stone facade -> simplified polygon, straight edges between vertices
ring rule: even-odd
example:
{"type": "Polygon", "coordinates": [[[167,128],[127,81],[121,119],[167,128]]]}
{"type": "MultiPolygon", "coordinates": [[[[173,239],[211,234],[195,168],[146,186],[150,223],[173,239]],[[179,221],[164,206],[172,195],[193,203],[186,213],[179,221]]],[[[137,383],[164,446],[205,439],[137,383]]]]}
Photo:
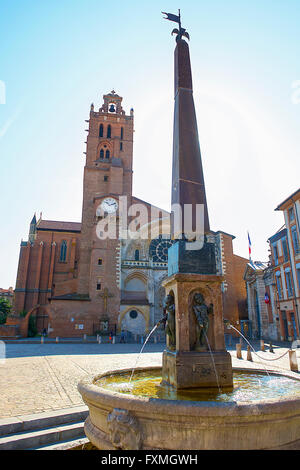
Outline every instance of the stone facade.
{"type": "Polygon", "coordinates": [[[253,338],[261,338],[274,340],[278,340],[278,320],[276,315],[276,311],[274,299],[273,269],[270,263],[254,262],[250,261],[247,266],[244,277],[247,285],[247,297],[250,326],[249,330],[246,333],[253,338]]]}

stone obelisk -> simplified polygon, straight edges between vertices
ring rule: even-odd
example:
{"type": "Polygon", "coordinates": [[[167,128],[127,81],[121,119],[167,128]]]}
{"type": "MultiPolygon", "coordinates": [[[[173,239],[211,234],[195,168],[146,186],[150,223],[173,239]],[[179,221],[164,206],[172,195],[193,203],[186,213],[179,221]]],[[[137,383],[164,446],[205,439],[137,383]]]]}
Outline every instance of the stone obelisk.
{"type": "Polygon", "coordinates": [[[220,259],[220,248],[216,237],[210,230],[207,204],[195,109],[193,97],[192,76],[188,43],[182,37],[190,38],[185,29],[181,28],[180,12],[178,16],[166,13],[168,19],[179,23],[179,28],[172,31],[177,33],[175,53],[175,94],[173,140],[172,195],[172,211],[175,203],[181,210],[181,223],[175,208],[173,213],[172,226],[172,237],[175,243],[169,248],[168,277],[163,283],[166,291],[166,312],[168,316],[166,325],[167,347],[163,354],[163,369],[162,374],[163,382],[170,384],[179,389],[202,387],[225,387],[232,386],[232,370],[231,357],[225,348],[222,297],[221,285],[224,280],[220,259]],[[185,227],[185,222],[188,218],[192,234],[185,227]],[[192,245],[193,233],[197,243],[192,245]]]}

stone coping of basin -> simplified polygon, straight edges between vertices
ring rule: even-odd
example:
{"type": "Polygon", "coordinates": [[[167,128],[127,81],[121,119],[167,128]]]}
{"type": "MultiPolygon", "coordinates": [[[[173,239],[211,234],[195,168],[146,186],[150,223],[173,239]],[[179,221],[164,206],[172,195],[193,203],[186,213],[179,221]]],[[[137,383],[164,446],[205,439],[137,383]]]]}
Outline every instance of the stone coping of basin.
{"type": "MultiPolygon", "coordinates": [[[[118,392],[105,389],[95,384],[95,382],[102,378],[113,375],[118,375],[132,372],[132,368],[108,371],[93,378],[91,384],[91,378],[86,378],[79,382],[78,387],[79,392],[83,395],[84,401],[97,407],[100,403],[115,408],[124,408],[131,411],[152,412],[159,414],[160,410],[164,415],[174,415],[174,407],[176,407],[176,414],[181,414],[195,416],[218,416],[235,415],[239,416],[248,415],[275,414],[284,412],[295,411],[295,406],[300,407],[300,398],[294,398],[290,397],[286,398],[272,398],[255,401],[245,401],[241,402],[237,401],[225,402],[201,401],[175,400],[141,397],[134,395],[125,395],[118,392]]],[[[267,374],[274,376],[286,377],[300,382],[300,378],[278,371],[233,367],[233,372],[241,372],[267,374]]],[[[136,368],[135,372],[148,372],[161,370],[160,366],[136,368]]]]}

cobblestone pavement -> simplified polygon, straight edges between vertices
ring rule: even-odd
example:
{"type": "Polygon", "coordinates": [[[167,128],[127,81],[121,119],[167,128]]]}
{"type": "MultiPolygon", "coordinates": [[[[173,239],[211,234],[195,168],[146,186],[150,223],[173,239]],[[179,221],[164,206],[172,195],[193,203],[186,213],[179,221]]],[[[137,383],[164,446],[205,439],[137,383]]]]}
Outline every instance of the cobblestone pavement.
{"type": "MultiPolygon", "coordinates": [[[[0,410],[0,418],[17,416],[65,408],[83,404],[81,397],[77,389],[78,382],[87,376],[91,377],[108,370],[123,368],[130,368],[135,366],[141,346],[141,344],[18,344],[6,344],[6,361],[0,361],[0,389],[1,393],[0,410]]],[[[282,370],[289,371],[289,363],[288,354],[278,360],[270,362],[266,359],[274,359],[287,351],[286,345],[280,345],[274,346],[274,353],[258,351],[259,347],[258,342],[253,342],[254,348],[262,359],[253,354],[253,363],[246,360],[247,349],[243,346],[243,360],[237,360],[234,345],[228,348],[232,356],[233,366],[241,367],[265,369],[277,371],[282,370]]],[[[148,344],[139,359],[138,366],[161,365],[164,344],[148,344]]],[[[300,368],[300,348],[297,352],[298,363],[300,368]]],[[[289,372],[291,376],[300,378],[300,374],[289,372]]]]}

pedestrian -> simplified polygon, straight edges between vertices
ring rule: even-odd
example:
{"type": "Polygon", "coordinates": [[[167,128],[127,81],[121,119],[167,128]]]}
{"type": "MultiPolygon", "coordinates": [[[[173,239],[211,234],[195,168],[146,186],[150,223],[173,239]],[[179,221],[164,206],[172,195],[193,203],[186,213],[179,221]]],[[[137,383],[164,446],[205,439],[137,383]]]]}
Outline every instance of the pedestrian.
{"type": "Polygon", "coordinates": [[[123,329],[121,332],[121,337],[120,341],[121,343],[125,343],[126,342],[125,339],[125,333],[123,329]]]}

